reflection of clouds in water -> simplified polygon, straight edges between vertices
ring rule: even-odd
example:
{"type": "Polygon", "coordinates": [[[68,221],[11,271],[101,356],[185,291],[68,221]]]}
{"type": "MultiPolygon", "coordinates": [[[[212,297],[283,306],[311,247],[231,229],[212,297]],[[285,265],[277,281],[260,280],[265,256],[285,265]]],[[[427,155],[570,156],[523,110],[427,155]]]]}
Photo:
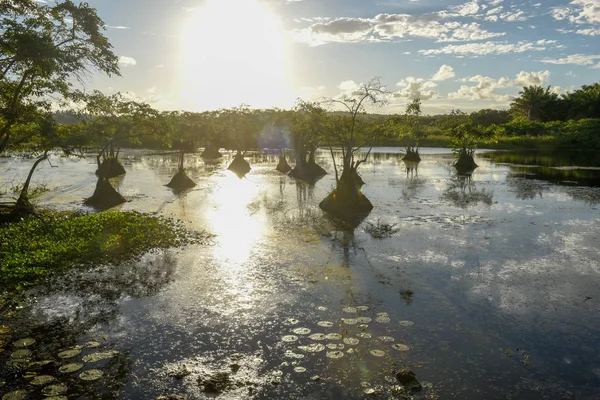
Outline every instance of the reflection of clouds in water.
{"type": "Polygon", "coordinates": [[[583,297],[586,293],[593,293],[600,282],[600,250],[597,245],[598,221],[570,220],[561,225],[565,228],[577,229],[579,232],[557,231],[541,234],[532,242],[540,245],[540,249],[553,249],[550,253],[543,256],[526,260],[516,259],[490,261],[486,267],[479,270],[477,283],[472,287],[471,292],[474,296],[488,299],[504,311],[519,314],[531,314],[537,312],[536,308],[563,310],[581,304],[583,297]]]}

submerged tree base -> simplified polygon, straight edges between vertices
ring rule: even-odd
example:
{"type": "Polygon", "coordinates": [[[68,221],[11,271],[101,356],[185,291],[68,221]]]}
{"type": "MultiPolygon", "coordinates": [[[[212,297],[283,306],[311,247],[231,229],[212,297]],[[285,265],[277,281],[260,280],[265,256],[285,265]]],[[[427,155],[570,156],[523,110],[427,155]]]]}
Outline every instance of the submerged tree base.
{"type": "Polygon", "coordinates": [[[462,174],[468,174],[473,172],[479,166],[475,162],[473,157],[470,154],[460,153],[457,161],[454,165],[458,172],[462,174]]]}
{"type": "Polygon", "coordinates": [[[228,169],[236,174],[240,179],[244,177],[249,171],[250,173],[251,168],[248,162],[244,159],[243,155],[237,153],[234,159],[229,166],[228,169]]]}
{"type": "Polygon", "coordinates": [[[284,174],[285,174],[289,173],[292,169],[291,167],[288,163],[284,155],[280,155],[279,158],[279,162],[276,168],[276,170],[284,174]]]}
{"type": "Polygon", "coordinates": [[[200,157],[207,159],[217,159],[222,157],[222,155],[217,148],[210,146],[205,148],[203,152],[201,153],[200,157]]]}
{"type": "Polygon", "coordinates": [[[414,150],[407,149],[407,151],[405,155],[402,159],[403,161],[410,162],[420,162],[421,160],[418,150],[412,151],[414,150]]]}
{"type": "Polygon", "coordinates": [[[186,190],[196,186],[196,183],[189,178],[186,174],[184,169],[180,169],[173,177],[169,183],[166,186],[178,191],[186,190]]]}
{"type": "Polygon", "coordinates": [[[109,157],[102,162],[100,166],[96,171],[96,175],[101,178],[113,178],[125,174],[126,172],[123,166],[117,158],[109,157]]]}
{"type": "Polygon", "coordinates": [[[293,178],[302,180],[309,183],[313,184],[320,178],[328,174],[322,167],[317,164],[313,162],[310,162],[305,164],[297,163],[294,168],[290,171],[289,176],[293,178]]]}
{"type": "Polygon", "coordinates": [[[343,221],[353,226],[357,226],[373,209],[373,205],[357,186],[351,185],[338,184],[338,187],[331,192],[327,197],[320,202],[319,207],[334,217],[343,221]]]}
{"type": "Polygon", "coordinates": [[[119,193],[116,190],[111,184],[109,180],[100,178],[97,182],[95,190],[92,196],[84,201],[84,204],[95,208],[99,210],[106,210],[108,209],[126,202],[126,199],[119,193]]]}

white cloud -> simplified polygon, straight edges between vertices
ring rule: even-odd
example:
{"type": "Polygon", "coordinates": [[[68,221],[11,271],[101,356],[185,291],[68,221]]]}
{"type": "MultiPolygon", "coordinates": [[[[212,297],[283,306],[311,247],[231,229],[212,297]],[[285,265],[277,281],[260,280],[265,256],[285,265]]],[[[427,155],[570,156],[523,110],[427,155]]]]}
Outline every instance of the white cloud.
{"type": "Polygon", "coordinates": [[[455,77],[455,73],[452,67],[444,64],[440,68],[438,72],[436,72],[432,78],[432,81],[441,81],[449,79],[455,77]]]}
{"type": "Polygon", "coordinates": [[[119,59],[119,64],[124,67],[133,66],[135,66],[137,63],[135,59],[131,57],[124,56],[120,56],[119,59]]]}
{"type": "Polygon", "coordinates": [[[436,55],[445,54],[461,56],[471,55],[475,56],[495,54],[523,53],[529,51],[542,51],[547,49],[528,41],[521,41],[515,44],[503,42],[488,42],[482,43],[471,43],[460,45],[450,45],[437,49],[419,50],[419,53],[425,55],[436,55]]]}
{"type": "Polygon", "coordinates": [[[106,25],[106,28],[115,29],[123,30],[130,29],[129,27],[124,26],[120,26],[106,25]]]}
{"type": "Polygon", "coordinates": [[[557,20],[562,20],[566,19],[570,22],[576,24],[593,24],[600,23],[600,0],[574,0],[566,7],[557,7],[552,10],[552,16],[557,20]]]}
{"type": "MultiPolygon", "coordinates": [[[[568,64],[572,64],[585,66],[594,64],[595,60],[600,59],[600,54],[595,55],[579,54],[574,54],[566,57],[557,59],[545,58],[539,61],[546,63],[563,65],[568,64]]],[[[597,66],[593,67],[596,68],[597,66]]]]}
{"type": "Polygon", "coordinates": [[[426,90],[438,86],[435,82],[430,81],[420,78],[409,77],[397,83],[396,86],[400,88],[399,90],[393,93],[393,97],[398,98],[414,99],[419,98],[422,100],[427,100],[439,98],[439,93],[432,90],[426,90]]]}
{"type": "Polygon", "coordinates": [[[510,95],[498,93],[497,90],[513,87],[518,87],[534,85],[543,85],[548,79],[550,75],[550,71],[546,71],[530,72],[522,71],[518,73],[514,79],[502,77],[497,80],[488,76],[484,76],[478,75],[471,77],[461,79],[460,81],[465,82],[476,83],[476,85],[469,86],[463,84],[457,91],[449,93],[448,98],[456,100],[462,99],[465,100],[491,100],[499,102],[506,102],[512,99],[510,95]]]}
{"type": "Polygon", "coordinates": [[[380,14],[372,18],[340,18],[325,22],[316,23],[303,30],[296,31],[297,40],[317,45],[332,42],[370,42],[397,41],[409,37],[416,37],[433,39],[439,42],[484,40],[505,35],[505,32],[490,32],[481,28],[480,24],[474,22],[468,23],[453,21],[445,21],[438,15],[380,14]]]}

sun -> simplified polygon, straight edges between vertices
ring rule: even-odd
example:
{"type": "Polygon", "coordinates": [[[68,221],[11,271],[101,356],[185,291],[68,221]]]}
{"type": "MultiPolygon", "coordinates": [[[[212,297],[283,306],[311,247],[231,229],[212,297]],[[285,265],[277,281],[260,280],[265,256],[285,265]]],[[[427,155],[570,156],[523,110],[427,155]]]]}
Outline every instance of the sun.
{"type": "Polygon", "coordinates": [[[190,15],[183,27],[181,58],[181,99],[188,109],[200,111],[210,109],[227,108],[244,104],[258,108],[277,107],[286,107],[294,102],[289,89],[289,74],[286,36],[277,17],[264,5],[255,0],[208,0],[205,6],[189,11],[190,15]]]}

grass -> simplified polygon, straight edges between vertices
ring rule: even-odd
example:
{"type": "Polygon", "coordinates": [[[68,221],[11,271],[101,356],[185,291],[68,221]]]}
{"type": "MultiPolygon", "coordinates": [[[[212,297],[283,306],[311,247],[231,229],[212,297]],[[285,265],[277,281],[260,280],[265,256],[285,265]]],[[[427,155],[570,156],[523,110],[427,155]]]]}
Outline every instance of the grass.
{"type": "Polygon", "coordinates": [[[33,285],[49,274],[75,267],[95,265],[99,263],[115,263],[132,259],[153,249],[164,249],[208,240],[209,234],[189,232],[179,223],[171,219],[133,212],[106,212],[94,214],[78,215],[67,213],[46,212],[41,218],[32,216],[18,222],[0,224],[0,288],[19,290],[23,287],[33,285]]]}

